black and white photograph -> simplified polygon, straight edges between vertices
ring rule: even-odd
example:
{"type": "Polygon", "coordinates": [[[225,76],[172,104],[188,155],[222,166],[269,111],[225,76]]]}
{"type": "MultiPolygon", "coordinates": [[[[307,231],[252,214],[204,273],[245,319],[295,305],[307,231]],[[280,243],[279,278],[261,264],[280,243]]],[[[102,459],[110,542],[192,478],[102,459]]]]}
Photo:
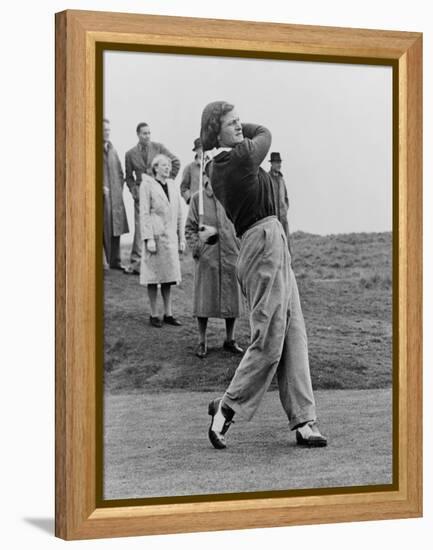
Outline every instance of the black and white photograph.
{"type": "Polygon", "coordinates": [[[103,500],[113,500],[329,489],[390,486],[393,482],[393,185],[393,67],[382,65],[159,53],[105,49],[102,70],[103,106],[101,162],[103,166],[103,315],[104,319],[103,403],[103,500]]]}

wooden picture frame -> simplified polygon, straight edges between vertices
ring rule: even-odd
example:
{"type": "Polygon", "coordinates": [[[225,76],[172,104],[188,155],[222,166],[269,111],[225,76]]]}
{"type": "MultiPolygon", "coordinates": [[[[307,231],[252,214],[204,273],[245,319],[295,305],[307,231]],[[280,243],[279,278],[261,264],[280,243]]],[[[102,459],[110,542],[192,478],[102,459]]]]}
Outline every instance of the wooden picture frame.
{"type": "Polygon", "coordinates": [[[422,122],[422,37],[421,33],[353,29],[81,11],[56,13],[56,536],[69,540],[76,539],[231,529],[414,517],[422,516],[422,122]],[[129,506],[102,506],[97,498],[101,474],[97,469],[99,454],[97,435],[101,429],[101,414],[96,400],[98,367],[102,362],[102,350],[96,335],[101,313],[101,285],[98,278],[101,268],[100,235],[97,229],[101,214],[97,207],[97,122],[101,116],[96,103],[96,59],[105,43],[117,43],[129,48],[139,47],[149,51],[358,63],[389,65],[393,68],[394,115],[393,122],[394,218],[396,231],[394,245],[394,359],[397,373],[394,379],[394,483],[388,490],[320,491],[275,498],[214,499],[129,506]]]}

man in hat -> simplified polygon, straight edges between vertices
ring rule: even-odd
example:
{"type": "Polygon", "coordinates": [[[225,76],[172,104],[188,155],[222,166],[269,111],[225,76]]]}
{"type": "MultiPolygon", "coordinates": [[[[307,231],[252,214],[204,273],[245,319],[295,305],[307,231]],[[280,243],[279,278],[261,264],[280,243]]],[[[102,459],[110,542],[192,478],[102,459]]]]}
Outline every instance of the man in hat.
{"type": "Polygon", "coordinates": [[[287,239],[288,245],[290,250],[288,217],[289,201],[287,191],[287,189],[283,175],[281,171],[282,160],[279,152],[271,152],[269,163],[271,167],[268,172],[275,187],[275,192],[278,197],[277,208],[277,216],[283,226],[287,239]]]}
{"type": "Polygon", "coordinates": [[[122,167],[117,153],[110,140],[110,123],[108,119],[103,119],[103,186],[104,208],[103,231],[104,265],[104,269],[122,269],[120,255],[120,236],[129,232],[126,212],[123,200],[123,193],[124,179],[122,167]]]}
{"type": "Polygon", "coordinates": [[[128,151],[125,156],[125,170],[126,182],[129,189],[134,200],[134,220],[135,224],[133,245],[131,255],[130,266],[125,269],[125,273],[138,275],[140,272],[140,265],[142,250],[142,243],[140,231],[139,206],[139,187],[144,173],[153,177],[151,166],[153,160],[157,155],[162,154],[168,157],[171,161],[171,168],[170,179],[174,179],[177,175],[180,169],[180,160],[166,148],[163,144],[151,141],[151,133],[149,125],[145,122],[141,122],[136,126],[136,131],[138,138],[138,144],[128,151]]]}
{"type": "Polygon", "coordinates": [[[203,152],[200,138],[196,138],[194,142],[192,151],[195,153],[193,162],[192,162],[186,166],[183,172],[180,188],[181,194],[187,204],[189,204],[192,196],[197,192],[199,187],[200,167],[201,160],[203,152]]]}

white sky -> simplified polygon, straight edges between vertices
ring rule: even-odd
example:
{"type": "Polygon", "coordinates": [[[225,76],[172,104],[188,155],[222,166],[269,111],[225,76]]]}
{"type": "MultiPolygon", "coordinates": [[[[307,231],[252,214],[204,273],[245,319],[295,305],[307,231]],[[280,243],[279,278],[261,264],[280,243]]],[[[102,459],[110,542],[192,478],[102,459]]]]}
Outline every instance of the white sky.
{"type": "MultiPolygon", "coordinates": [[[[283,159],[282,169],[287,185],[290,202],[289,221],[291,231],[300,230],[320,234],[372,231],[388,231],[392,229],[392,69],[388,67],[287,61],[265,60],[126,52],[104,52],[104,116],[111,120],[111,139],[123,164],[125,152],[137,143],[135,128],[138,122],[145,121],[150,125],[152,140],[161,142],[180,158],[182,164],[178,183],[184,166],[193,159],[192,142],[199,135],[201,113],[206,103],[216,100],[225,100],[235,105],[242,121],[263,124],[271,130],[273,139],[270,151],[279,151],[283,159]]],[[[132,199],[126,190],[125,201],[131,230],[133,226],[132,199]]],[[[269,169],[267,159],[262,166],[269,169]]]]}

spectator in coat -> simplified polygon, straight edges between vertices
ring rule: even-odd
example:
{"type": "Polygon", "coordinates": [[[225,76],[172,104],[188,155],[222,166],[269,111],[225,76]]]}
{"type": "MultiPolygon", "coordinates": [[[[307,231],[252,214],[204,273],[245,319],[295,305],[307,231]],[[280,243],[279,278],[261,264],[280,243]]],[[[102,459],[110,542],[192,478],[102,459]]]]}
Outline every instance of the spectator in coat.
{"type": "Polygon", "coordinates": [[[194,140],[193,150],[192,150],[195,154],[193,162],[192,162],[186,166],[183,172],[181,184],[180,186],[181,194],[187,204],[189,204],[191,198],[198,189],[199,187],[200,168],[202,156],[203,153],[200,138],[194,140]]]}
{"type": "Polygon", "coordinates": [[[181,281],[181,274],[179,256],[185,249],[184,222],[181,205],[180,193],[173,180],[169,179],[172,169],[170,157],[161,154],[154,157],[151,165],[153,178],[143,174],[139,192],[140,216],[140,231],[143,241],[143,253],[141,257],[140,283],[147,286],[150,308],[150,325],[160,328],[162,324],[157,311],[157,288],[160,284],[164,308],[163,322],[170,325],[177,326],[181,325],[180,321],[173,316],[171,300],[171,286],[181,281]]]}
{"type": "Polygon", "coordinates": [[[120,255],[120,235],[130,232],[129,230],[123,198],[124,177],[119,157],[110,140],[110,123],[108,119],[104,119],[103,122],[103,198],[104,209],[103,232],[104,266],[113,269],[122,269],[120,255]]]}
{"type": "Polygon", "coordinates": [[[275,192],[278,199],[276,203],[277,205],[277,216],[281,223],[285,232],[287,239],[290,252],[291,250],[289,236],[288,214],[289,204],[287,189],[283,175],[281,171],[282,160],[279,152],[271,152],[270,159],[269,161],[271,166],[269,172],[268,172],[275,187],[275,192]]]}
{"type": "Polygon", "coordinates": [[[139,140],[138,144],[127,152],[125,156],[125,168],[126,182],[129,189],[134,200],[134,216],[135,220],[134,235],[134,239],[131,253],[130,266],[124,271],[129,274],[139,274],[142,249],[142,239],[140,234],[139,209],[139,189],[143,174],[153,176],[151,167],[153,160],[157,155],[162,154],[169,158],[171,162],[171,167],[170,178],[173,179],[177,176],[180,168],[180,160],[168,150],[163,144],[151,141],[151,133],[149,125],[145,122],[141,122],[137,125],[136,132],[139,140]]]}
{"type": "Polygon", "coordinates": [[[233,353],[242,354],[243,350],[236,342],[234,338],[235,320],[241,314],[242,304],[240,290],[236,277],[235,267],[239,251],[239,242],[236,237],[233,225],[228,219],[222,206],[214,197],[208,176],[203,174],[203,203],[204,213],[203,220],[199,220],[199,192],[194,193],[191,199],[185,229],[186,239],[195,261],[193,315],[197,317],[199,337],[199,344],[195,355],[203,359],[207,353],[206,333],[208,318],[224,318],[226,326],[226,338],[223,344],[224,349],[233,353]],[[209,244],[201,240],[199,236],[200,221],[206,225],[216,228],[218,239],[215,244],[209,244]]]}

